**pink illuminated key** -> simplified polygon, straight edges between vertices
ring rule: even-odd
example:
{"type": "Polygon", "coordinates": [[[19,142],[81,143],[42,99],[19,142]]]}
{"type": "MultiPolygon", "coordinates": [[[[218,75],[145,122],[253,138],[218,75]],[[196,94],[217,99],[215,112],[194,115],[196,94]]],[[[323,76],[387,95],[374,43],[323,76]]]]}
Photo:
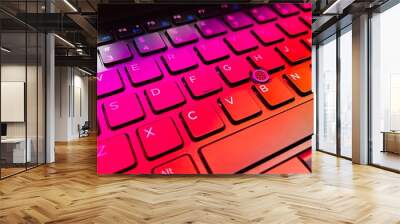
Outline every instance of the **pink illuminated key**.
{"type": "Polygon", "coordinates": [[[204,63],[208,64],[221,60],[225,59],[229,57],[229,50],[228,48],[222,40],[217,39],[213,40],[212,40],[205,43],[199,44],[196,46],[196,49],[199,54],[200,58],[202,59],[204,63]]]}
{"type": "Polygon", "coordinates": [[[222,74],[223,78],[227,81],[230,86],[235,86],[245,82],[249,80],[252,68],[248,62],[245,58],[237,57],[236,57],[226,61],[218,66],[218,71],[222,74]]]}
{"type": "Polygon", "coordinates": [[[147,59],[142,59],[125,65],[125,67],[128,74],[133,85],[138,85],[147,83],[162,78],[162,73],[156,61],[152,58],[145,58],[147,59]]]}
{"type": "Polygon", "coordinates": [[[117,71],[118,70],[113,69],[107,71],[101,72],[97,74],[97,95],[99,98],[113,94],[120,92],[124,89],[124,86],[122,81],[117,71]]]}
{"type": "Polygon", "coordinates": [[[227,32],[227,31],[223,23],[217,18],[211,18],[213,19],[202,20],[204,21],[199,21],[196,25],[201,34],[206,38],[214,37],[223,34],[227,32]]]}
{"type": "Polygon", "coordinates": [[[298,14],[300,11],[295,5],[288,3],[275,3],[277,4],[272,4],[273,9],[274,9],[283,17],[287,17],[298,14]]]}
{"type": "Polygon", "coordinates": [[[125,170],[125,169],[134,167],[136,164],[136,160],[134,154],[127,136],[123,135],[118,135],[108,139],[97,142],[97,172],[100,174],[111,174],[125,170]]]}
{"type": "Polygon", "coordinates": [[[311,11],[312,9],[312,3],[299,3],[295,5],[297,6],[303,10],[304,11],[311,11]]]}
{"type": "Polygon", "coordinates": [[[197,67],[199,65],[198,64],[195,53],[186,49],[182,50],[178,50],[172,51],[167,53],[162,56],[162,59],[166,66],[169,72],[173,74],[179,74],[179,73],[187,71],[197,67]]]}
{"type": "Polygon", "coordinates": [[[258,43],[256,39],[251,34],[248,30],[247,30],[239,32],[233,33],[227,36],[225,39],[226,42],[230,47],[236,54],[241,54],[255,49],[258,48],[258,43]]]}
{"type": "Polygon", "coordinates": [[[223,122],[219,116],[213,108],[209,105],[200,105],[186,109],[180,114],[191,136],[195,140],[199,140],[203,138],[216,133],[223,130],[225,126],[223,122]]]}
{"type": "Polygon", "coordinates": [[[312,25],[312,17],[311,12],[310,14],[304,15],[299,17],[299,18],[306,26],[311,27],[312,25]]]}
{"type": "Polygon", "coordinates": [[[253,22],[250,17],[245,14],[242,12],[236,12],[225,16],[224,17],[225,22],[229,25],[231,29],[236,30],[237,30],[249,27],[253,25],[253,22]]]}
{"type": "Polygon", "coordinates": [[[302,43],[309,49],[313,48],[312,47],[312,39],[309,35],[309,37],[303,38],[301,40],[302,43]]]}
{"type": "Polygon", "coordinates": [[[290,18],[288,18],[288,19],[277,22],[277,26],[287,35],[290,37],[295,37],[308,33],[309,28],[301,22],[298,18],[294,17],[290,18]]]}
{"type": "Polygon", "coordinates": [[[264,69],[271,73],[278,71],[284,68],[285,67],[283,58],[272,48],[264,48],[262,49],[250,54],[249,57],[248,57],[255,67],[264,69]]]}
{"type": "Polygon", "coordinates": [[[152,33],[144,35],[134,38],[134,42],[140,54],[145,55],[153,53],[158,52],[167,48],[164,42],[161,37],[158,33],[152,33]]]}
{"type": "Polygon", "coordinates": [[[184,155],[174,159],[154,168],[152,172],[154,174],[162,174],[166,175],[175,174],[197,174],[198,170],[194,163],[192,159],[189,155],[184,155]]]}
{"type": "Polygon", "coordinates": [[[122,95],[117,95],[111,98],[104,101],[103,108],[107,122],[112,130],[126,125],[127,125],[144,118],[144,113],[141,105],[136,94],[132,93],[125,93],[122,95]]]}
{"type": "Polygon", "coordinates": [[[98,47],[98,50],[103,63],[107,66],[113,64],[128,60],[128,59],[132,58],[132,54],[129,49],[127,44],[123,42],[118,42],[114,43],[98,47]]]}
{"type": "Polygon", "coordinates": [[[188,25],[184,25],[182,26],[174,27],[167,30],[166,32],[171,42],[174,46],[180,46],[186,44],[192,43],[198,40],[197,33],[196,35],[195,30],[192,26],[188,25]]]}
{"type": "Polygon", "coordinates": [[[296,40],[291,40],[280,44],[275,48],[292,64],[297,64],[307,60],[311,58],[311,53],[300,41],[296,40]]]}
{"type": "Polygon", "coordinates": [[[214,69],[198,69],[185,75],[183,79],[191,94],[193,98],[201,98],[217,92],[221,90],[222,88],[221,84],[214,69]]]}
{"type": "Polygon", "coordinates": [[[155,113],[160,113],[167,110],[172,109],[181,105],[185,103],[185,99],[181,91],[175,82],[164,82],[162,83],[158,83],[152,87],[148,88],[145,92],[150,102],[150,104],[152,108],[155,113]]]}
{"type": "Polygon", "coordinates": [[[156,121],[141,127],[137,131],[146,155],[148,158],[153,159],[160,156],[177,149],[181,147],[183,143],[182,139],[178,132],[174,123],[171,118],[164,118],[164,119],[156,121]]]}
{"type": "Polygon", "coordinates": [[[272,24],[267,24],[263,26],[259,26],[255,28],[252,30],[253,34],[257,37],[258,41],[259,39],[263,45],[270,45],[284,40],[284,35],[275,25],[275,24],[270,23],[272,24]]]}
{"type": "Polygon", "coordinates": [[[277,18],[276,14],[268,7],[266,6],[258,6],[260,7],[256,7],[250,10],[250,13],[255,20],[259,23],[265,23],[276,20],[277,18]]]}
{"type": "Polygon", "coordinates": [[[232,123],[240,123],[260,114],[261,110],[260,108],[246,90],[240,90],[242,91],[237,91],[231,94],[225,95],[219,98],[219,103],[223,106],[224,110],[228,116],[232,123]]]}

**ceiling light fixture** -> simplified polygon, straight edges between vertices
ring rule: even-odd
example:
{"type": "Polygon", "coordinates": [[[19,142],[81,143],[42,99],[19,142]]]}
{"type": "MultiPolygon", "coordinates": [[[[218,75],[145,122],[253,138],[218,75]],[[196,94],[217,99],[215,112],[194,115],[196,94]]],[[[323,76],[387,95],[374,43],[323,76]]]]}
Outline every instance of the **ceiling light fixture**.
{"type": "Polygon", "coordinates": [[[53,35],[58,38],[58,39],[62,41],[66,44],[73,48],[76,48],[76,46],[62,37],[56,34],[53,35]]]}
{"type": "Polygon", "coordinates": [[[7,53],[10,53],[12,51],[4,47],[1,47],[1,49],[0,47],[1,51],[3,51],[7,53]]]}
{"type": "Polygon", "coordinates": [[[74,12],[78,12],[78,10],[67,0],[63,0],[65,4],[69,6],[74,12]]]}

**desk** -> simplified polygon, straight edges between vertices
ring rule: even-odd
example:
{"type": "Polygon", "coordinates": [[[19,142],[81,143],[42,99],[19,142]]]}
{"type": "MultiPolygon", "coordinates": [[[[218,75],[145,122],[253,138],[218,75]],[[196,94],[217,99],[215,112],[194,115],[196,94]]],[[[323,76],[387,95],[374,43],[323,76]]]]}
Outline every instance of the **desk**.
{"type": "Polygon", "coordinates": [[[387,132],[382,132],[383,134],[383,152],[390,152],[400,154],[400,131],[385,131],[387,132]]]}
{"type": "Polygon", "coordinates": [[[6,139],[1,139],[1,151],[2,149],[1,155],[6,161],[6,163],[12,163],[16,164],[21,163],[31,162],[31,148],[32,142],[30,138],[24,139],[26,138],[4,138],[6,139]],[[25,152],[25,142],[27,142],[28,143],[25,152]]]}

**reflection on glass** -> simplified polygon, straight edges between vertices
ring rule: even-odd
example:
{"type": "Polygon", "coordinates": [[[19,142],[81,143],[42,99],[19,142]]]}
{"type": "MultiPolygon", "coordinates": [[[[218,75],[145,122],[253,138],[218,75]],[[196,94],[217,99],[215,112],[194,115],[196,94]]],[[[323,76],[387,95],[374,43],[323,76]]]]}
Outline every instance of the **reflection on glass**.
{"type": "Polygon", "coordinates": [[[372,73],[371,82],[372,94],[371,105],[372,111],[371,115],[372,127],[372,163],[393,169],[400,170],[400,102],[399,98],[400,94],[400,64],[398,58],[400,50],[398,30],[392,28],[398,26],[398,21],[400,21],[400,5],[397,5],[392,8],[380,14],[374,15],[372,19],[372,73]]]}
{"type": "Polygon", "coordinates": [[[332,153],[336,153],[336,39],[332,38],[333,40],[319,46],[318,51],[318,121],[318,146],[320,150],[326,151],[332,153]]]}
{"type": "Polygon", "coordinates": [[[351,30],[341,35],[340,40],[340,70],[341,68],[340,77],[340,117],[341,125],[340,123],[341,130],[340,135],[341,145],[340,149],[341,151],[341,155],[350,158],[352,157],[352,34],[351,30]]]}

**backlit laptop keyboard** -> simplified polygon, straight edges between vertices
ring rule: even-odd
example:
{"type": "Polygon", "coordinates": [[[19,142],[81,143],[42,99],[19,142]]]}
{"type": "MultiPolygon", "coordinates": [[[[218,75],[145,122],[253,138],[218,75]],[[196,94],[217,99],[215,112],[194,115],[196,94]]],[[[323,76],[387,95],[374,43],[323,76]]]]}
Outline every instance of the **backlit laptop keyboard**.
{"type": "Polygon", "coordinates": [[[154,19],[115,27],[112,32],[99,34],[97,83],[99,132],[98,141],[98,174],[120,173],[135,174],[198,174],[265,173],[307,173],[311,171],[311,136],[313,132],[313,96],[311,86],[311,4],[288,4],[280,3],[264,5],[226,5],[204,8],[195,5],[192,10],[160,18],[155,15],[154,19]]]}

